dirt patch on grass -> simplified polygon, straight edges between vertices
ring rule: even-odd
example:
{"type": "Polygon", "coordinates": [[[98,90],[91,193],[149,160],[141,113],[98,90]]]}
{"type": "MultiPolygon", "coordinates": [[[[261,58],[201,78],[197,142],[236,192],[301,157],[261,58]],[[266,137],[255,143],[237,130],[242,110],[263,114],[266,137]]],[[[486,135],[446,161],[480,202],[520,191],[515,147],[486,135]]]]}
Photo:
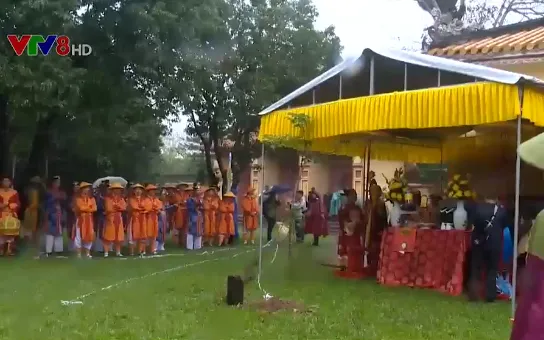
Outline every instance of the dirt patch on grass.
{"type": "Polygon", "coordinates": [[[304,313],[309,311],[303,304],[293,301],[288,300],[284,300],[274,297],[267,300],[262,300],[254,302],[249,304],[250,308],[257,310],[257,311],[271,313],[282,311],[287,311],[297,313],[304,313]]]}

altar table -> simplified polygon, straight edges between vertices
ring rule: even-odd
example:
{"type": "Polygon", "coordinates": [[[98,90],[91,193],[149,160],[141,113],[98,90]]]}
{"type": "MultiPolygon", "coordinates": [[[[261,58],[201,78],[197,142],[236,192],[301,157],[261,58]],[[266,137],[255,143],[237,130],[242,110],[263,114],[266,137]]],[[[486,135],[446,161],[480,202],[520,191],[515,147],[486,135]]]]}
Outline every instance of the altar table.
{"type": "Polygon", "coordinates": [[[470,232],[458,230],[415,229],[401,228],[389,228],[382,234],[382,244],[380,256],[380,261],[377,278],[379,283],[389,286],[404,286],[433,289],[454,296],[462,295],[463,290],[464,264],[467,248],[470,242],[470,232]]]}

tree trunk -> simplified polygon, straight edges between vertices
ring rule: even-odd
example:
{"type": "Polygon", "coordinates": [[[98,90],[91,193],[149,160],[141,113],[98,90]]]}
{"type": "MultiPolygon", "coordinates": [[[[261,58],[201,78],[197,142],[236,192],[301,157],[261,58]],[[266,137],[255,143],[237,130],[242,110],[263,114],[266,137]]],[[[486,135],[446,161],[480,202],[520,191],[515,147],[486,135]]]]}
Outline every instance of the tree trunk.
{"type": "Polygon", "coordinates": [[[232,179],[232,188],[237,188],[240,182],[240,179],[242,172],[235,159],[233,153],[232,165],[231,163],[232,179]]]}
{"type": "Polygon", "coordinates": [[[39,120],[36,125],[36,130],[33,139],[29,156],[22,178],[22,183],[26,183],[32,176],[40,175],[43,171],[46,160],[46,155],[49,150],[50,144],[51,127],[58,116],[56,113],[50,113],[48,116],[39,120]]]}
{"type": "Polygon", "coordinates": [[[217,180],[215,176],[211,154],[211,147],[208,141],[204,140],[201,139],[201,140],[203,144],[205,160],[206,168],[209,182],[212,186],[217,184],[217,180]]]}
{"type": "Polygon", "coordinates": [[[214,153],[220,170],[222,181],[222,191],[221,191],[223,195],[231,190],[228,187],[227,168],[225,167],[223,158],[222,157],[222,150],[220,144],[220,138],[218,129],[216,121],[211,120],[209,129],[210,135],[210,139],[213,144],[214,153]]]}
{"type": "Polygon", "coordinates": [[[11,174],[9,167],[10,153],[10,137],[8,133],[9,129],[8,99],[8,96],[4,94],[0,94],[0,172],[6,176],[11,174]]]}

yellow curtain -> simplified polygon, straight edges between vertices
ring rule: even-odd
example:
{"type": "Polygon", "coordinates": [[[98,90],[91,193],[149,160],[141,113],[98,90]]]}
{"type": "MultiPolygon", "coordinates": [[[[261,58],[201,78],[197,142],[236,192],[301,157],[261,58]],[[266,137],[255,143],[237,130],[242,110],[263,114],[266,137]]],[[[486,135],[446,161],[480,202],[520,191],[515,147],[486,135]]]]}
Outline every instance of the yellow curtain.
{"type": "MultiPolygon", "coordinates": [[[[284,136],[300,138],[309,140],[379,130],[438,128],[496,123],[515,119],[519,112],[518,86],[493,83],[474,83],[455,86],[393,93],[348,99],[305,107],[277,111],[262,117],[258,139],[265,140],[271,136],[284,136]],[[303,114],[309,117],[304,133],[294,126],[290,118],[294,114],[303,114]]],[[[535,90],[528,89],[525,100],[528,106],[535,102],[544,102],[543,95],[535,90]]],[[[544,118],[539,118],[534,111],[528,109],[528,118],[544,124],[544,118]]]]}
{"type": "MultiPolygon", "coordinates": [[[[367,134],[373,131],[403,129],[425,129],[470,126],[482,125],[515,120],[520,110],[518,86],[485,82],[423,90],[400,92],[342,100],[305,107],[277,111],[262,117],[259,135],[259,139],[265,142],[272,142],[280,140],[282,145],[301,150],[348,156],[363,156],[370,139],[374,139],[367,134]],[[308,117],[305,129],[297,128],[293,122],[293,116],[302,114],[308,117]]],[[[479,136],[472,138],[458,138],[447,140],[441,145],[435,144],[429,145],[416,140],[409,144],[398,143],[394,141],[372,141],[371,158],[379,160],[394,160],[418,163],[437,163],[450,161],[463,156],[467,152],[481,152],[483,148],[487,148],[504,144],[504,137],[479,136]]],[[[526,85],[523,102],[523,117],[537,126],[544,126],[544,93],[526,85]]]]}

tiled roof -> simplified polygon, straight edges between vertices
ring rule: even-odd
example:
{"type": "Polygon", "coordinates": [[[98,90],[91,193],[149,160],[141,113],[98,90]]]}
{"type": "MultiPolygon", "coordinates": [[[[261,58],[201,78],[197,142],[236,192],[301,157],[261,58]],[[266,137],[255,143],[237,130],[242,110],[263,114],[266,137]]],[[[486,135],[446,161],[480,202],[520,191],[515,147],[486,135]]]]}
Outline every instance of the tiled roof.
{"type": "Polygon", "coordinates": [[[532,27],[525,27],[518,25],[513,25],[504,27],[499,30],[489,30],[487,36],[485,31],[480,31],[477,37],[460,37],[458,41],[451,41],[445,46],[437,46],[429,50],[427,54],[438,56],[457,58],[492,57],[510,55],[525,55],[537,52],[543,52],[544,48],[544,24],[541,20],[536,27],[533,23],[532,27]]]}

